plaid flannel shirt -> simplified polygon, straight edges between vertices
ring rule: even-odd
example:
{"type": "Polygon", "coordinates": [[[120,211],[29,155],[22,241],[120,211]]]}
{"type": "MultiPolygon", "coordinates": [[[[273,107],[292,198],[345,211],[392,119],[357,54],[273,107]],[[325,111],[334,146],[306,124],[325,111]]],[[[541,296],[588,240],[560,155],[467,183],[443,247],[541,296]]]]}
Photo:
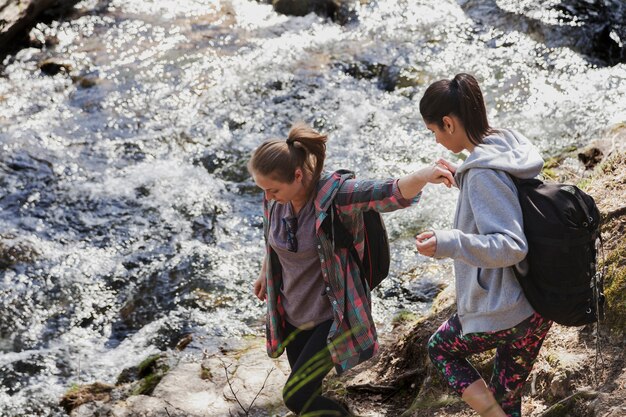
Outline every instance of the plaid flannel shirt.
{"type": "MultiPolygon", "coordinates": [[[[378,350],[377,334],[371,313],[371,300],[369,288],[363,287],[358,267],[345,248],[334,248],[333,243],[320,228],[330,205],[334,201],[342,221],[355,237],[354,244],[359,255],[363,257],[364,243],[363,218],[360,212],[368,210],[387,212],[406,207],[419,201],[421,193],[411,200],[403,198],[397,185],[398,179],[380,180],[357,180],[351,171],[342,170],[334,172],[325,172],[318,183],[317,192],[314,203],[315,207],[317,246],[326,291],[333,309],[333,322],[327,338],[329,350],[338,373],[343,372],[372,357],[378,350]]],[[[281,267],[276,254],[268,243],[269,218],[272,205],[276,202],[264,200],[264,213],[263,218],[266,247],[267,320],[266,325],[267,349],[269,356],[278,357],[283,353],[285,346],[284,332],[285,326],[285,315],[281,298],[282,274],[281,267]]]]}

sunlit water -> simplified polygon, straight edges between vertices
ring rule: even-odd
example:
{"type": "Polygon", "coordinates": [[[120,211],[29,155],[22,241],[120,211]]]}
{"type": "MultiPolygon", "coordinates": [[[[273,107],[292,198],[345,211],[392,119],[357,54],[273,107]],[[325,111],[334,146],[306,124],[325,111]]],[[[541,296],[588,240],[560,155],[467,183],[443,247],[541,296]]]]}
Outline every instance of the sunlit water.
{"type": "MultiPolygon", "coordinates": [[[[191,357],[248,334],[262,335],[263,306],[250,294],[263,251],[260,210],[261,196],[244,169],[250,150],[269,137],[284,137],[292,121],[304,120],[330,135],[327,168],[351,167],[359,177],[383,177],[402,175],[441,156],[455,158],[436,145],[421,122],[417,108],[423,89],[431,82],[465,70],[480,78],[493,125],[517,128],[528,135],[547,156],[603,135],[610,126],[626,119],[626,66],[596,67],[572,50],[547,46],[521,32],[481,24],[456,1],[373,1],[358,7],[355,21],[343,27],[313,15],[298,17],[279,16],[269,6],[250,1],[82,1],[71,20],[38,26],[33,35],[57,44],[43,49],[25,49],[8,59],[0,85],[0,250],[13,256],[0,270],[0,416],[64,415],[57,400],[71,384],[98,381],[113,382],[122,369],[136,364],[151,353],[171,349],[185,333],[195,333],[195,340],[187,351],[191,357]],[[42,74],[39,64],[53,56],[68,69],[53,76],[42,74]]],[[[419,206],[385,216],[392,242],[392,274],[375,295],[375,314],[383,332],[396,312],[405,309],[421,313],[429,304],[416,301],[420,291],[450,279],[450,264],[423,260],[414,254],[412,236],[425,228],[450,226],[456,192],[428,187],[419,206]]],[[[503,2],[504,7],[552,24],[559,16],[538,14],[527,3],[503,2]]]]}

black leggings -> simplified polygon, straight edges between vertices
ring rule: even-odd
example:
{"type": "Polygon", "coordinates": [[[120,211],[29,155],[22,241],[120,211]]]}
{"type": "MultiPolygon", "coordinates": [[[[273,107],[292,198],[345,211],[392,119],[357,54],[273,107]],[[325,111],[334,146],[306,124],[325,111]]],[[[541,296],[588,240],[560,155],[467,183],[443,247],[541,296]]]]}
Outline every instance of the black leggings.
{"type": "Polygon", "coordinates": [[[288,338],[286,349],[289,363],[291,367],[291,373],[283,390],[283,399],[288,409],[299,415],[307,415],[319,417],[338,417],[349,416],[348,411],[336,402],[321,395],[322,382],[324,378],[333,367],[333,363],[328,349],[326,340],[333,320],[328,320],[308,330],[299,330],[287,322],[286,327],[286,338],[288,338]]]}

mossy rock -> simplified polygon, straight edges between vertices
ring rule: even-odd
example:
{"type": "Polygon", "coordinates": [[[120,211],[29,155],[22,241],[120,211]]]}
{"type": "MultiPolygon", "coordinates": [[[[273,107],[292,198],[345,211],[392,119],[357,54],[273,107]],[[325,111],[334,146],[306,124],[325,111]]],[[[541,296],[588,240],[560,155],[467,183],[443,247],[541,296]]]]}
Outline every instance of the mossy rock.
{"type": "Polygon", "coordinates": [[[158,373],[154,373],[156,374],[151,374],[140,380],[136,387],[132,390],[132,395],[151,395],[154,390],[161,380],[165,374],[158,373]]]}
{"type": "Polygon", "coordinates": [[[130,395],[150,395],[161,380],[169,370],[169,366],[167,362],[167,356],[164,354],[156,354],[149,356],[136,366],[124,369],[118,377],[116,384],[118,386],[125,384],[132,384],[130,387],[130,395]]]}
{"type": "Polygon", "coordinates": [[[96,383],[84,385],[73,385],[63,396],[60,401],[60,404],[68,414],[73,410],[83,404],[96,401],[102,401],[107,402],[110,398],[111,392],[114,388],[113,385],[96,382],[96,383]]]}

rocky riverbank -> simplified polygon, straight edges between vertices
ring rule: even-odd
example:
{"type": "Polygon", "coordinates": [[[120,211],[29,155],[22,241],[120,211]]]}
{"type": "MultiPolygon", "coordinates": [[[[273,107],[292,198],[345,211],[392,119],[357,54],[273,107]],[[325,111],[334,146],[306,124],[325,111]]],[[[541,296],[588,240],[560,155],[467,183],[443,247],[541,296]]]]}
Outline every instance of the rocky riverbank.
{"type": "MultiPolygon", "coordinates": [[[[605,272],[606,318],[598,330],[594,325],[577,328],[554,325],[547,338],[524,394],[524,414],[528,416],[615,417],[626,415],[626,358],[624,352],[626,344],[626,247],[623,237],[626,224],[626,125],[613,127],[606,137],[581,150],[566,152],[550,160],[547,173],[557,180],[578,184],[595,197],[603,216],[604,255],[601,264],[605,272]],[[595,155],[597,165],[584,167],[585,155],[595,155]]],[[[192,360],[184,356],[184,348],[193,336],[188,336],[171,353],[150,357],[136,367],[124,371],[114,386],[98,383],[72,387],[61,401],[71,417],[84,417],[96,415],[127,416],[284,416],[288,414],[281,401],[282,385],[289,372],[285,359],[272,360],[266,357],[263,338],[253,338],[221,348],[219,353],[192,360]]],[[[429,315],[419,319],[403,316],[396,321],[393,331],[384,335],[381,355],[340,377],[329,376],[326,386],[327,393],[348,403],[356,414],[367,416],[399,416],[429,417],[434,415],[458,417],[473,415],[458,398],[451,395],[428,360],[424,347],[428,338],[454,308],[452,287],[448,287],[439,294],[429,315]]],[[[488,354],[473,358],[479,370],[488,373],[492,365],[488,354]]]]}

